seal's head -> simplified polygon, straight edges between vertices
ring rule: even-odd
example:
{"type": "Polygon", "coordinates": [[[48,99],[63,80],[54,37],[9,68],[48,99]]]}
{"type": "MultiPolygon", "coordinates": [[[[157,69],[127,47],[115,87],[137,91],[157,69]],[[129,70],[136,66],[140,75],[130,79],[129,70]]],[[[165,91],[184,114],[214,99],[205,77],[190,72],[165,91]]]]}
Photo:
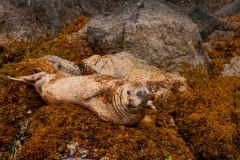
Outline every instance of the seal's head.
{"type": "Polygon", "coordinates": [[[147,88],[142,83],[138,82],[137,83],[127,84],[123,86],[123,89],[121,95],[122,99],[122,103],[130,109],[133,110],[137,111],[138,110],[145,110],[147,105],[147,88]]]}
{"type": "Polygon", "coordinates": [[[142,83],[139,82],[130,84],[129,83],[125,84],[118,88],[114,97],[113,104],[113,108],[114,106],[116,113],[114,114],[119,115],[111,119],[114,122],[119,124],[128,125],[132,125],[136,124],[141,121],[144,117],[146,112],[147,100],[147,88],[142,83]]]}

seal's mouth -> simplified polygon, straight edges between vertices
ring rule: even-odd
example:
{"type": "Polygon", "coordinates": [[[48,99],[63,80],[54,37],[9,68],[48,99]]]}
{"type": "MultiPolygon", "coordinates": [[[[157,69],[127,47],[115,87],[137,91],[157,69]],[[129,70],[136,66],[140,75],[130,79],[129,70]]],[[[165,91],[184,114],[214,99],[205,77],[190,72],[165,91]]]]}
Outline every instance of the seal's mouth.
{"type": "Polygon", "coordinates": [[[145,108],[144,107],[140,105],[136,106],[134,106],[130,104],[127,105],[128,108],[137,109],[145,110],[145,108]]]}

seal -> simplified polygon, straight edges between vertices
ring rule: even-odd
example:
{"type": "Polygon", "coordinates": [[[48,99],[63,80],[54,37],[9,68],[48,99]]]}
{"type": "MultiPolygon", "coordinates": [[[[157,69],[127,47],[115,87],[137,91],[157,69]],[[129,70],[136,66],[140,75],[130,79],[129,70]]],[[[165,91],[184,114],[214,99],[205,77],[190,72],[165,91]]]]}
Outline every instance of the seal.
{"type": "Polygon", "coordinates": [[[133,125],[138,123],[144,118],[146,110],[147,104],[147,88],[144,84],[140,82],[132,83],[128,83],[121,79],[108,75],[104,75],[100,74],[83,76],[70,76],[66,77],[60,76],[56,74],[49,74],[45,72],[40,72],[32,75],[15,78],[7,76],[9,79],[29,84],[35,87],[37,91],[45,102],[48,104],[74,104],[86,107],[87,108],[97,114],[102,120],[106,121],[110,121],[118,124],[127,125],[133,125]]]}

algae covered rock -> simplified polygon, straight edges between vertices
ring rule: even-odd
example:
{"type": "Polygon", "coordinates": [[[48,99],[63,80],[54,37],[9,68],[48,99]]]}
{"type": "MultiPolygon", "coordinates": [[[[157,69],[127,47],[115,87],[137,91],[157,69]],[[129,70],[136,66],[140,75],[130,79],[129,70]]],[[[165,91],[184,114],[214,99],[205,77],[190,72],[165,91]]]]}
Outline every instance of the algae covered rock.
{"type": "Polygon", "coordinates": [[[128,1],[126,0],[114,0],[100,1],[92,0],[88,1],[82,0],[70,0],[66,1],[52,0],[53,1],[43,0],[40,1],[36,0],[28,0],[30,1],[22,0],[8,0],[10,1],[0,0],[0,44],[5,44],[15,42],[26,42],[35,41],[43,37],[52,37],[57,35],[61,29],[65,28],[71,24],[75,19],[83,15],[92,16],[104,13],[104,12],[114,10],[112,9],[128,1]]]}
{"type": "Polygon", "coordinates": [[[196,158],[203,159],[230,159],[232,160],[240,158],[239,141],[240,132],[239,128],[240,112],[239,113],[240,105],[240,81],[239,77],[219,77],[209,81],[202,85],[196,86],[191,90],[187,91],[176,97],[170,99],[170,105],[165,107],[172,108],[169,115],[172,115],[178,127],[178,131],[189,145],[196,158]]]}

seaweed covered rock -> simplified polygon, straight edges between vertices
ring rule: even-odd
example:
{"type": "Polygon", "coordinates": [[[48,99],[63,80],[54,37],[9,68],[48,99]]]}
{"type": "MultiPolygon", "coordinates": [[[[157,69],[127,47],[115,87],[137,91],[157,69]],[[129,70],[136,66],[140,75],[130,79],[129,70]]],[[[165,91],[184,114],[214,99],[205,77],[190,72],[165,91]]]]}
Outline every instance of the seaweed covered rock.
{"type": "Polygon", "coordinates": [[[86,34],[83,34],[82,37],[76,37],[73,32],[75,32],[83,27],[88,20],[88,17],[84,16],[76,18],[72,24],[60,33],[57,37],[53,38],[43,38],[35,42],[27,43],[13,43],[9,45],[0,45],[0,69],[5,64],[14,63],[23,61],[24,62],[33,61],[31,60],[37,59],[46,55],[50,55],[54,54],[54,55],[71,61],[75,63],[75,64],[79,64],[82,59],[88,57],[93,54],[88,42],[85,39],[86,34]]]}
{"type": "Polygon", "coordinates": [[[51,1],[45,0],[37,1],[39,0],[33,0],[29,1],[23,0],[11,0],[9,1],[0,1],[0,44],[4,44],[14,42],[24,42],[35,41],[43,37],[52,37],[57,35],[62,28],[65,28],[72,23],[74,19],[84,14],[90,16],[104,13],[104,12],[113,10],[117,6],[121,5],[128,0],[117,0],[98,1],[94,0],[88,1],[83,0],[79,1],[74,0],[64,1],[55,0],[51,1]]]}
{"type": "Polygon", "coordinates": [[[21,140],[17,142],[23,142],[21,138],[27,136],[25,135],[16,137],[19,133],[19,128],[21,128],[22,122],[29,118],[32,114],[42,106],[45,105],[44,101],[39,96],[34,88],[25,84],[13,83],[9,82],[6,77],[7,75],[18,76],[26,74],[32,74],[35,67],[40,66],[37,64],[33,64],[30,68],[29,63],[12,63],[4,66],[0,70],[0,123],[0,134],[1,156],[2,159],[10,159],[10,157],[14,157],[16,155],[18,146],[14,144],[15,140],[21,140]]]}
{"type": "MultiPolygon", "coordinates": [[[[97,117],[89,111],[74,105],[49,105],[43,107],[37,111],[31,119],[31,123],[29,127],[28,134],[31,135],[25,143],[21,150],[19,157],[19,159],[41,159],[45,158],[50,159],[77,158],[82,157],[82,152],[75,152],[72,156],[69,149],[69,144],[75,144],[76,149],[83,150],[83,149],[91,151],[94,154],[87,154],[89,159],[99,159],[102,157],[106,157],[110,159],[164,159],[170,156],[176,159],[194,159],[193,155],[190,151],[186,144],[175,130],[165,126],[158,127],[153,124],[155,123],[142,123],[134,127],[127,127],[99,121],[97,117]]],[[[156,111],[150,114],[154,117],[156,117],[156,111]]],[[[158,120],[161,121],[160,116],[158,120]]]]}
{"type": "Polygon", "coordinates": [[[164,106],[171,110],[169,114],[172,115],[178,128],[179,133],[181,134],[184,140],[188,143],[191,150],[198,159],[240,159],[239,140],[240,132],[239,128],[240,112],[239,113],[240,105],[240,79],[237,77],[217,77],[219,78],[213,79],[202,85],[196,85],[193,89],[183,93],[175,98],[171,97],[171,101],[169,106],[164,106]]]}
{"type": "Polygon", "coordinates": [[[206,59],[206,56],[201,46],[201,38],[199,34],[197,26],[184,14],[176,7],[169,7],[166,3],[156,0],[145,1],[147,2],[142,1],[138,3],[129,3],[118,8],[112,12],[101,16],[93,17],[79,33],[88,31],[88,41],[91,43],[94,50],[97,54],[110,53],[108,54],[117,53],[123,51],[129,51],[137,57],[141,58],[165,71],[181,71],[181,62],[190,63],[194,65],[203,64],[206,59]]]}
{"type": "Polygon", "coordinates": [[[239,15],[223,18],[223,20],[233,27],[231,30],[223,31],[217,31],[213,32],[211,36],[209,36],[210,40],[205,42],[204,45],[206,49],[206,51],[212,63],[212,68],[211,72],[212,76],[224,74],[225,75],[233,76],[238,74],[238,58],[240,55],[239,48],[240,34],[239,15]]]}

